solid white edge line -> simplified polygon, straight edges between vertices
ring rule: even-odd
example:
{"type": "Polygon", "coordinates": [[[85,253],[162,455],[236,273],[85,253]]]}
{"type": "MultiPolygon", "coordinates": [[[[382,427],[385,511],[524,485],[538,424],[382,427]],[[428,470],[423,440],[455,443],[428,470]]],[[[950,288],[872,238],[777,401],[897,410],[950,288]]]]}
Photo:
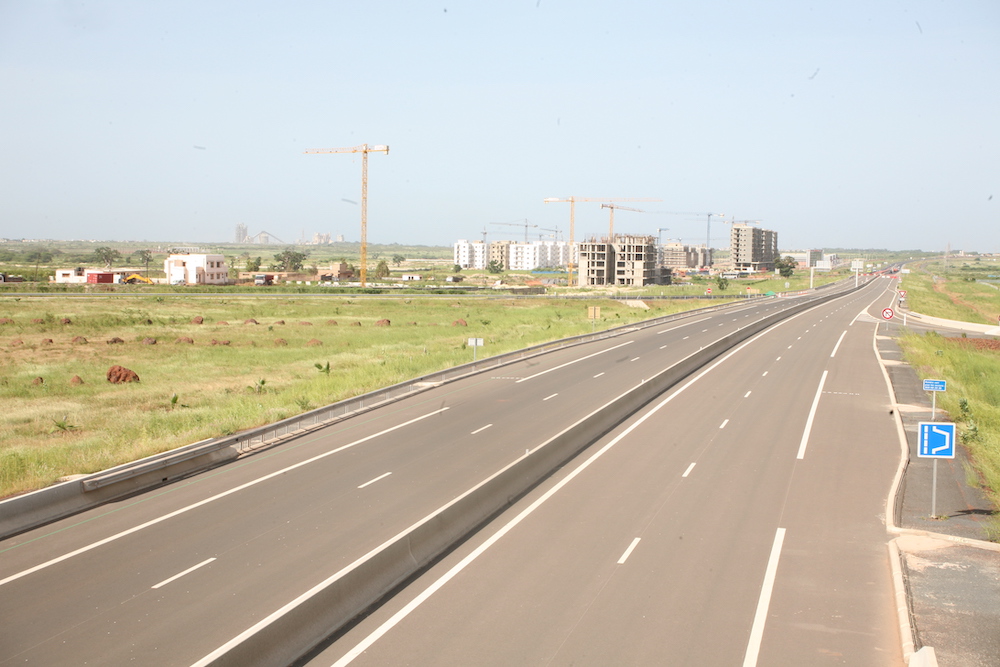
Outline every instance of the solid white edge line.
{"type": "Polygon", "coordinates": [[[489,428],[494,424],[490,423],[470,433],[472,434],[470,435],[474,435],[479,433],[489,428]]]}
{"type": "Polygon", "coordinates": [[[151,587],[153,589],[158,589],[192,572],[216,560],[216,558],[212,557],[177,574],[151,587]]]}
{"type": "Polygon", "coordinates": [[[825,382],[828,375],[828,370],[824,370],[811,407],[804,430],[797,455],[797,459],[802,460],[804,456],[815,415],[825,382]]]}
{"type": "Polygon", "coordinates": [[[560,369],[565,367],[585,360],[593,357],[624,346],[632,343],[635,341],[627,341],[620,344],[594,353],[583,357],[578,358],[555,367],[548,369],[527,377],[517,380],[516,383],[520,383],[560,369]]]}
{"type": "Polygon", "coordinates": [[[768,561],[746,652],[742,667],[756,667],[769,606],[773,590],[779,558],[785,534],[785,529],[778,527],[768,561]]]}
{"type": "Polygon", "coordinates": [[[358,489],[362,489],[374,483],[391,475],[392,473],[391,471],[383,474],[357,487],[358,489]]]}
{"type": "Polygon", "coordinates": [[[847,331],[845,330],[841,335],[831,353],[829,358],[834,358],[838,350],[841,343],[846,335],[847,331]]]}
{"type": "Polygon", "coordinates": [[[544,398],[542,402],[547,401],[554,397],[558,396],[558,392],[556,393],[554,393],[544,398]]]}
{"type": "Polygon", "coordinates": [[[696,462],[692,462],[685,471],[682,475],[682,478],[686,478],[692,471],[696,465],[696,462]]]}
{"type": "MultiPolygon", "coordinates": [[[[410,602],[368,635],[337,661],[331,667],[344,667],[350,663],[464,569],[524,519],[640,425],[692,385],[731,357],[755,341],[801,315],[800,313],[778,323],[753,336],[724,355],[681,386],[591,456],[463,559],[410,602]]],[[[298,604],[297,599],[257,624],[201,660],[191,667],[202,667],[210,663],[211,658],[224,653],[230,645],[234,645],[263,625],[298,604]]],[[[317,586],[314,591],[325,586],[325,582],[317,586]]],[[[311,591],[299,597],[304,598],[311,595],[311,591]]],[[[363,562],[366,556],[356,562],[363,562]]],[[[338,577],[339,573],[330,579],[338,577]]]]}
{"type": "Polygon", "coordinates": [[[632,552],[639,543],[641,538],[636,537],[622,555],[617,562],[617,564],[624,564],[632,552]]]}
{"type": "Polygon", "coordinates": [[[103,539],[0,580],[0,586],[20,578],[129,535],[230,495],[290,471],[365,442],[403,427],[450,409],[445,407],[389,428],[361,439],[266,475],[169,513],[103,539]]]}

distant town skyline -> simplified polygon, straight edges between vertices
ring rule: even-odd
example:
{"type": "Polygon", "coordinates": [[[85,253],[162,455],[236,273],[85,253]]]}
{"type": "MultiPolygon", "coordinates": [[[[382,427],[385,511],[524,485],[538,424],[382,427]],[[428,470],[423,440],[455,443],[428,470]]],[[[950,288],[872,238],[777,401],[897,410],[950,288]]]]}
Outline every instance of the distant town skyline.
{"type": "MultiPolygon", "coordinates": [[[[0,119],[1,237],[69,239],[177,238],[192,243],[230,243],[237,223],[291,242],[319,233],[359,240],[362,165],[359,154],[304,154],[309,149],[385,144],[390,152],[368,156],[368,238],[371,243],[444,246],[522,221],[569,235],[569,206],[545,198],[610,197],[661,199],[617,214],[615,230],[704,244],[707,213],[725,214],[727,220],[755,220],[778,232],[781,248],[872,248],[1000,252],[1000,123],[1000,4],[982,0],[952,6],[923,0],[894,6],[853,1],[810,6],[785,0],[750,6],[713,0],[703,3],[530,1],[507,3],[370,2],[276,5],[259,1],[161,4],[108,1],[0,3],[0,119]]],[[[609,212],[594,203],[576,205],[576,241],[606,232],[609,212]]],[[[712,218],[712,247],[728,246],[728,226],[712,218]]]]}

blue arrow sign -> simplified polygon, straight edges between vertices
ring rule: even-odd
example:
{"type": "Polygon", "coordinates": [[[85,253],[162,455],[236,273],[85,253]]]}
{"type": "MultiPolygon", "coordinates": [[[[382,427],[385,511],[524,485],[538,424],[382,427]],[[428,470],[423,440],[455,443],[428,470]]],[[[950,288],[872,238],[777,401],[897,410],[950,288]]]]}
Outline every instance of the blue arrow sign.
{"type": "Polygon", "coordinates": [[[918,440],[917,455],[921,458],[955,458],[956,428],[955,423],[919,422],[918,427],[918,440]]]}
{"type": "Polygon", "coordinates": [[[925,379],[923,382],[923,390],[930,392],[941,392],[946,391],[947,384],[945,380],[933,380],[925,379]]]}

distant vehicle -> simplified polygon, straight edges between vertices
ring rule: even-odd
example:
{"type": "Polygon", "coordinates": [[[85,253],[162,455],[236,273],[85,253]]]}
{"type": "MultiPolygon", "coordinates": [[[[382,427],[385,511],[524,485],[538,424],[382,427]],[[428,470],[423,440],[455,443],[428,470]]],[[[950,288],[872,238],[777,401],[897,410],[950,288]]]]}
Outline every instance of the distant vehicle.
{"type": "Polygon", "coordinates": [[[0,282],[23,282],[24,280],[22,276],[15,276],[3,273],[0,273],[0,282]]]}
{"type": "Polygon", "coordinates": [[[254,285],[272,285],[274,276],[271,274],[255,274],[254,279],[254,285]]]}

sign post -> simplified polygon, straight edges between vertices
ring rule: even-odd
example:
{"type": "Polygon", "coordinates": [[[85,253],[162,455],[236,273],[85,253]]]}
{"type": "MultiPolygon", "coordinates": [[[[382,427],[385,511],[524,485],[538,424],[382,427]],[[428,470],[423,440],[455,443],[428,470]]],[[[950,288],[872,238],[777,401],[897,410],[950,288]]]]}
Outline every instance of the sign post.
{"type": "Polygon", "coordinates": [[[931,518],[936,518],[937,461],[942,458],[955,459],[956,433],[955,423],[919,422],[918,429],[917,454],[919,458],[933,458],[932,495],[931,518]]]}
{"type": "Polygon", "coordinates": [[[943,380],[924,379],[923,382],[923,390],[932,393],[932,420],[936,419],[936,393],[946,391],[947,387],[947,382],[943,380]]]}
{"type": "Polygon", "coordinates": [[[601,310],[600,306],[588,306],[588,317],[592,322],[592,332],[594,332],[596,327],[596,321],[600,318],[601,310]]]}
{"type": "Polygon", "coordinates": [[[474,356],[473,361],[476,362],[477,353],[477,349],[479,346],[483,346],[484,343],[482,338],[468,338],[468,346],[472,347],[474,351],[474,356]]]}
{"type": "Polygon", "coordinates": [[[881,313],[882,319],[886,320],[887,326],[887,333],[888,331],[888,321],[892,319],[894,315],[894,312],[892,308],[884,308],[881,313]]]}

